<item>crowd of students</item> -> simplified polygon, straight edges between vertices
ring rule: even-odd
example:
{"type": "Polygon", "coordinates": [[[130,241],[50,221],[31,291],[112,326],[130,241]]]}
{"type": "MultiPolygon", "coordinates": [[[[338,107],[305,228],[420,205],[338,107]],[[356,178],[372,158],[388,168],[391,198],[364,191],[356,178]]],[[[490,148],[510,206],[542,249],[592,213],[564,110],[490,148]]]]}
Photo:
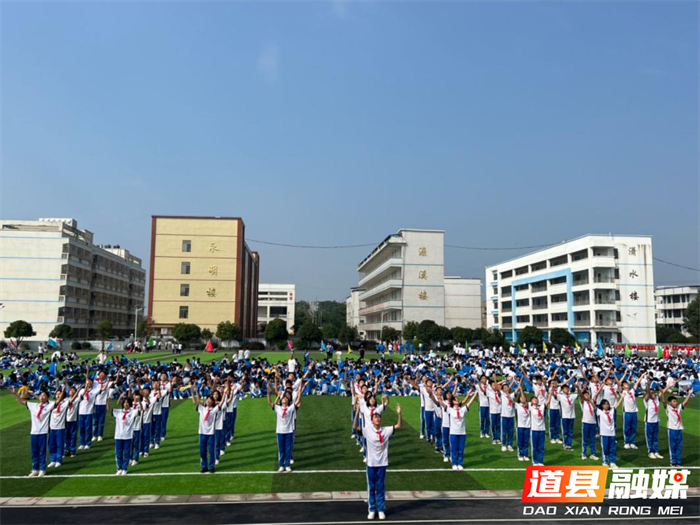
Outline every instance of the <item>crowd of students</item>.
{"type": "Polygon", "coordinates": [[[191,398],[199,415],[199,448],[202,473],[213,473],[234,437],[238,401],[247,396],[265,396],[276,417],[279,473],[291,471],[297,418],[304,395],[338,395],[351,397],[352,437],[357,440],[367,464],[371,512],[384,516],[383,492],[389,440],[402,421],[393,427],[381,427],[382,414],[392,397],[420,396],[420,438],[429,441],[454,470],[463,470],[467,419],[472,404],[478,399],[480,439],[488,439],[504,453],[516,453],[519,460],[543,466],[548,432],[550,444],[572,452],[574,440],[581,443],[581,460],[595,460],[615,468],[617,459],[618,408],[623,412],[621,428],[625,449],[637,449],[638,397],[643,397],[646,454],[652,459],[663,459],[657,446],[661,413],[665,413],[671,466],[681,465],[683,429],[682,411],[694,391],[700,390],[700,362],[690,357],[666,358],[578,353],[571,355],[515,355],[507,351],[472,349],[465,353],[409,355],[398,362],[381,354],[373,360],[355,360],[353,354],[314,363],[306,352],[301,364],[292,353],[287,361],[273,365],[266,359],[237,355],[203,363],[198,359],[141,364],[131,356],[110,356],[101,362],[66,358],[60,367],[40,366],[35,370],[13,369],[6,384],[29,410],[31,421],[32,476],[43,476],[48,468],[60,468],[66,456],[89,450],[93,441],[102,441],[107,413],[115,420],[115,458],[118,475],[124,475],[165,441],[170,401],[174,398],[191,398]],[[577,404],[582,418],[578,437],[574,434],[577,404]]]}

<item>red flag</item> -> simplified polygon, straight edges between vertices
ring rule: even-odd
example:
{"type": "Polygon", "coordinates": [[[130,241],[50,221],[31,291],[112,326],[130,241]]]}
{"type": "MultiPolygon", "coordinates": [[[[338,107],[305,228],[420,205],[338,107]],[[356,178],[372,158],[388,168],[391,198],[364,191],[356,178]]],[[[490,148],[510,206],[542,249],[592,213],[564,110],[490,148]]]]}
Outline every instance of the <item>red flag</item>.
{"type": "Polygon", "coordinates": [[[665,346],[663,352],[663,358],[666,359],[670,358],[670,351],[668,347],[669,346],[665,346]]]}
{"type": "Polygon", "coordinates": [[[690,347],[686,347],[686,358],[688,358],[690,353],[690,347]]]}
{"type": "Polygon", "coordinates": [[[18,346],[10,337],[10,342],[15,349],[19,348],[18,347],[18,346]]]}
{"type": "Polygon", "coordinates": [[[293,348],[291,340],[288,340],[288,346],[290,350],[293,350],[293,348]]]}
{"type": "Polygon", "coordinates": [[[214,351],[214,347],[211,340],[210,339],[205,347],[205,351],[209,352],[213,352],[214,351]]]}

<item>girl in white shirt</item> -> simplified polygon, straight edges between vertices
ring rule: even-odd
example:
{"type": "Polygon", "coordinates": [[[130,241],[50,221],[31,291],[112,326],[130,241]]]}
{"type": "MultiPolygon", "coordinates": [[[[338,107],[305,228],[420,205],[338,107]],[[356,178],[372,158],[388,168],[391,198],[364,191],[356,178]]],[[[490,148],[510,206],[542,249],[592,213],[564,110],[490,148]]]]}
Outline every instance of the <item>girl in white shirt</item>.
{"type": "Polygon", "coordinates": [[[623,398],[621,395],[616,401],[614,409],[606,398],[600,403],[600,407],[597,412],[599,424],[603,461],[603,465],[608,465],[610,468],[617,469],[616,461],[617,457],[616,442],[615,414],[614,410],[622,403],[623,398]]]}
{"type": "MultiPolygon", "coordinates": [[[[597,430],[597,409],[595,403],[591,398],[590,391],[583,391],[579,385],[580,397],[579,397],[582,413],[582,461],[590,458],[594,460],[600,459],[596,455],[596,446],[595,437],[597,430]],[[587,455],[587,451],[590,451],[590,456],[587,455]]],[[[588,388],[592,388],[590,384],[588,388]]]]}
{"type": "Polygon", "coordinates": [[[464,450],[466,442],[466,415],[470,407],[474,400],[478,395],[478,391],[474,390],[471,394],[471,398],[467,399],[470,395],[469,391],[461,402],[456,395],[452,397],[452,406],[448,406],[442,399],[438,399],[450,420],[450,445],[452,470],[463,470],[463,462],[464,450]]]}
{"type": "Polygon", "coordinates": [[[651,379],[647,379],[646,391],[644,399],[645,411],[645,438],[649,459],[663,459],[663,456],[659,454],[659,444],[658,440],[659,432],[659,408],[661,404],[656,390],[651,390],[651,379]]]}
{"type": "Polygon", "coordinates": [[[115,455],[117,467],[116,475],[126,475],[128,466],[130,462],[133,437],[133,430],[136,420],[140,415],[140,407],[133,408],[131,400],[125,397],[127,392],[123,392],[117,402],[122,407],[119,409],[112,409],[112,415],[115,420],[115,455]]]}
{"type": "Polygon", "coordinates": [[[296,410],[300,408],[302,396],[297,396],[296,402],[292,403],[290,396],[282,395],[282,392],[277,392],[277,397],[273,403],[271,397],[271,386],[268,381],[267,394],[268,404],[276,414],[277,421],[276,425],[276,429],[278,445],[278,455],[279,467],[278,472],[291,472],[291,459],[293,447],[293,439],[295,415],[296,410]],[[280,404],[276,404],[279,399],[280,404]]]}
{"type": "Polygon", "coordinates": [[[48,437],[50,414],[54,407],[54,403],[49,401],[48,394],[44,392],[39,393],[39,403],[30,403],[25,399],[21,398],[13,387],[12,392],[19,403],[25,405],[30,412],[31,428],[31,444],[32,470],[27,477],[44,476],[46,468],[46,452],[48,437]]]}
{"type": "Polygon", "coordinates": [[[551,399],[553,392],[553,387],[551,387],[548,395],[543,404],[540,405],[538,396],[532,396],[529,409],[530,413],[531,429],[532,457],[532,464],[535,466],[543,466],[545,446],[545,409],[551,399]]]}
{"type": "Polygon", "coordinates": [[[78,408],[79,412],[78,420],[79,422],[80,444],[77,450],[89,450],[93,435],[93,417],[95,404],[98,395],[104,392],[102,387],[98,384],[93,384],[92,380],[86,378],[86,383],[79,392],[80,403],[78,408]]]}
{"type": "Polygon", "coordinates": [[[216,416],[219,409],[213,397],[209,395],[203,403],[199,396],[198,389],[193,385],[192,392],[193,395],[192,400],[199,415],[199,441],[200,447],[201,473],[206,474],[215,472],[215,426],[216,416]]]}
{"type": "Polygon", "coordinates": [[[529,407],[526,396],[522,390],[522,385],[519,384],[515,394],[519,394],[518,398],[518,402],[515,407],[515,411],[517,418],[517,437],[518,461],[527,461],[529,456],[529,450],[531,426],[531,421],[529,407]]]}
{"type": "Polygon", "coordinates": [[[75,387],[71,387],[69,391],[69,400],[66,412],[66,425],[65,452],[71,457],[75,456],[77,449],[78,427],[78,422],[79,412],[78,407],[80,400],[78,397],[78,391],[75,387]]]}
{"type": "Polygon", "coordinates": [[[57,386],[56,393],[56,399],[54,407],[50,415],[49,448],[50,462],[47,467],[60,467],[62,463],[65,446],[66,426],[66,419],[69,401],[65,396],[65,391],[57,386]]]}

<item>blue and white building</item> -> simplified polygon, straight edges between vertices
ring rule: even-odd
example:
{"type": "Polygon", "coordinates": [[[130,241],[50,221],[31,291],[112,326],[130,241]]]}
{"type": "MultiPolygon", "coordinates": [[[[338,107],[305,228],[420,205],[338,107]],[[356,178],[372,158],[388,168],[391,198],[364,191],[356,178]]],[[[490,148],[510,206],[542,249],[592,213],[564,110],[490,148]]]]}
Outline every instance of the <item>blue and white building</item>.
{"type": "Polygon", "coordinates": [[[118,245],[97,245],[93,243],[93,232],[79,229],[75,219],[41,219],[37,220],[0,220],[0,304],[0,336],[10,323],[16,320],[31,322],[36,335],[26,341],[46,341],[52,329],[58,324],[70,324],[75,338],[94,337],[97,323],[105,318],[113,322],[113,335],[127,337],[134,332],[135,323],[144,303],[145,275],[140,259],[118,245]]]}
{"type": "Polygon", "coordinates": [[[656,344],[652,240],[650,236],[609,234],[605,235],[587,235],[538,251],[487,267],[485,273],[487,312],[487,327],[500,329],[510,341],[516,341],[523,328],[530,325],[540,328],[548,341],[551,329],[562,328],[572,333],[581,344],[596,344],[599,339],[605,343],[656,344]]]}

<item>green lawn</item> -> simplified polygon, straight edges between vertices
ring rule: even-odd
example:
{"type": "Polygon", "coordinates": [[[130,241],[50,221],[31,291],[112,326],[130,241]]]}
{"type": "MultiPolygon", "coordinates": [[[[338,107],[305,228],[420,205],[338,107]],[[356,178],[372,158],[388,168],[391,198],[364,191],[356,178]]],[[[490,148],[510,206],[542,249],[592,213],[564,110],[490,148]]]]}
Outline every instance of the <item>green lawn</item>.
{"type": "MultiPolygon", "coordinates": [[[[350,438],[350,399],[334,397],[305,397],[299,417],[293,474],[276,474],[276,452],[275,419],[265,400],[245,399],[239,403],[235,441],[227,450],[215,475],[115,477],[113,422],[108,415],[105,441],[93,444],[91,451],[79,453],[76,458],[66,458],[60,470],[52,470],[42,479],[1,479],[5,476],[24,476],[30,471],[29,426],[28,412],[6,392],[0,398],[0,496],[64,496],[142,494],[169,494],[357,490],[365,490],[365,475],[361,472],[298,474],[305,470],[362,470],[364,466],[358,448],[350,438]],[[84,478],[56,477],[57,474],[105,474],[109,476],[84,478]],[[264,472],[259,474],[221,475],[227,471],[264,472]]],[[[392,398],[392,406],[399,401],[404,409],[404,426],[392,440],[390,450],[391,469],[441,469],[440,472],[392,472],[388,477],[388,490],[432,490],[523,489],[525,463],[517,461],[515,453],[503,453],[488,440],[478,438],[478,410],[472,410],[468,417],[468,433],[465,454],[465,471],[453,472],[429,444],[418,439],[419,403],[417,398],[392,398]],[[469,471],[476,468],[515,468],[519,471],[469,471]]],[[[172,402],[168,428],[168,437],[159,450],[130,470],[130,474],[145,473],[195,473],[199,471],[197,416],[190,401],[172,402]]],[[[700,398],[692,400],[684,414],[684,436],[683,465],[700,466],[700,398]]],[[[639,451],[622,449],[622,437],[618,439],[619,467],[668,466],[667,440],[664,428],[660,433],[660,450],[666,459],[653,461],[646,457],[641,420],[637,440],[639,451]]],[[[547,465],[581,465],[579,431],[577,424],[573,452],[564,452],[560,445],[546,444],[545,461],[547,465]]],[[[385,424],[394,424],[396,415],[392,407],[385,418],[385,424]]],[[[691,479],[691,485],[699,485],[695,474],[691,479]]]]}

